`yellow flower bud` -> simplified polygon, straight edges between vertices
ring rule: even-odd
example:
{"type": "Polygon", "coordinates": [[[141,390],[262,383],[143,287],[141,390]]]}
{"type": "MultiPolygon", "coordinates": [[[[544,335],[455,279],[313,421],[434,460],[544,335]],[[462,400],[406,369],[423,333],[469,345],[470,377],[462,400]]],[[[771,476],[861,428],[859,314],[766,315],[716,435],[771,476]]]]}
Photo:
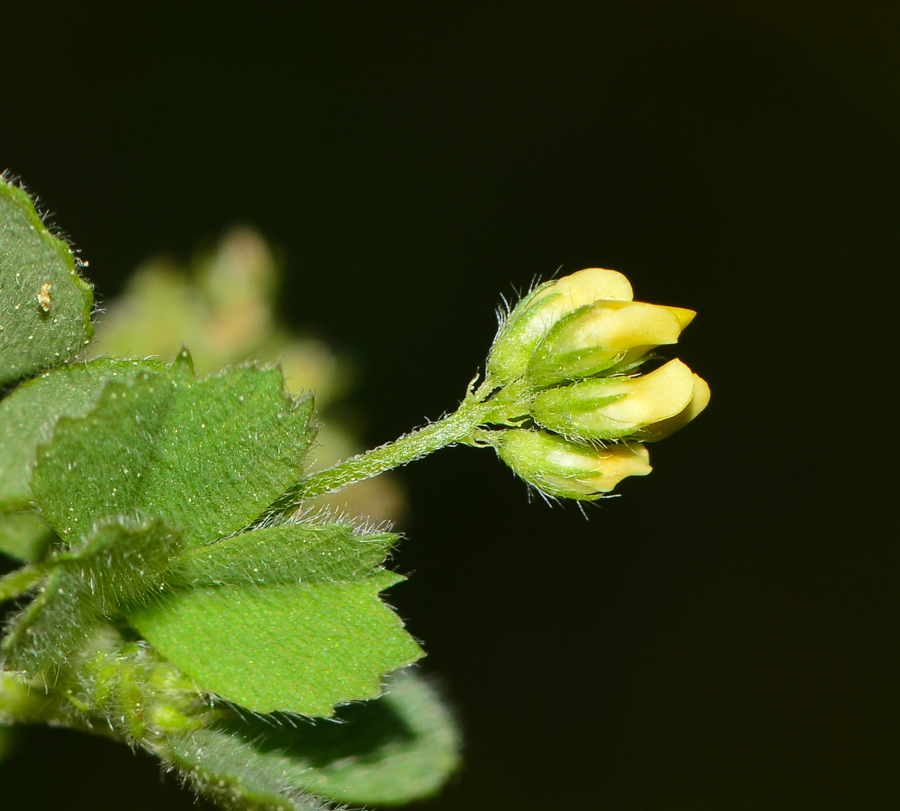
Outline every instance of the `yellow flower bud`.
{"type": "Polygon", "coordinates": [[[487,375],[501,384],[524,375],[535,346],[562,316],[599,300],[630,301],[632,297],[631,285],[625,276],[615,271],[596,268],[589,268],[540,286],[521,301],[502,325],[488,358],[487,375]]]}
{"type": "Polygon", "coordinates": [[[647,475],[651,470],[647,448],[637,442],[616,443],[602,448],[571,441],[547,432],[516,429],[499,433],[494,445],[500,457],[524,480],[549,496],[582,500],[594,500],[609,492],[626,476],[647,475]]]}
{"type": "Polygon", "coordinates": [[[679,415],[692,401],[694,389],[694,377],[689,368],[679,360],[673,360],[651,373],[638,377],[615,377],[594,379],[539,392],[532,401],[531,414],[540,425],[568,437],[598,440],[640,436],[640,432],[647,427],[679,415]]]}
{"type": "Polygon", "coordinates": [[[656,346],[676,343],[682,330],[695,315],[693,311],[628,301],[597,301],[560,319],[535,349],[527,373],[528,381],[538,387],[591,376],[622,362],[632,363],[656,346]]]}
{"type": "Polygon", "coordinates": [[[687,424],[705,409],[710,399],[710,390],[708,384],[694,373],[692,396],[686,408],[673,417],[647,426],[641,431],[640,440],[650,442],[658,441],[667,437],[687,424]]]}

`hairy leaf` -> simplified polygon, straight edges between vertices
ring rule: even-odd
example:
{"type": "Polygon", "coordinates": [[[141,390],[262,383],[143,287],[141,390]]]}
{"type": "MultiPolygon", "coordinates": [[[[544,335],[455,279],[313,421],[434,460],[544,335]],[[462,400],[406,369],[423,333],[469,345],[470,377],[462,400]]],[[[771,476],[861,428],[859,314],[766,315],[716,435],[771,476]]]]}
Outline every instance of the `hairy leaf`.
{"type": "Polygon", "coordinates": [[[93,302],[92,287],[78,275],[73,254],[69,246],[48,231],[25,192],[0,177],[0,386],[64,362],[84,347],[93,334],[90,316],[93,302]]]}
{"type": "Polygon", "coordinates": [[[302,459],[314,435],[308,424],[312,409],[311,397],[297,403],[284,393],[281,371],[250,366],[232,368],[203,380],[196,381],[186,352],[171,367],[162,373],[141,373],[131,382],[111,382],[105,387],[94,408],[82,418],[60,418],[53,439],[39,449],[31,487],[46,517],[63,539],[76,538],[97,520],[110,514],[161,516],[184,531],[187,545],[196,545],[235,532],[250,523],[275,498],[302,475],[302,459]]]}
{"type": "Polygon", "coordinates": [[[341,582],[321,581],[305,583],[201,587],[170,593],[166,599],[130,613],[132,624],[165,657],[202,687],[254,712],[286,711],[311,716],[331,716],[336,704],[379,696],[383,675],[418,660],[423,653],[391,609],[377,595],[404,578],[394,573],[381,570],[360,579],[341,582]]]}
{"type": "Polygon", "coordinates": [[[35,561],[44,555],[55,534],[39,514],[26,508],[32,503],[31,478],[38,446],[51,438],[59,418],[63,416],[82,416],[94,406],[105,385],[112,380],[130,380],[141,372],[165,370],[165,365],[149,361],[135,361],[102,359],[92,362],[60,366],[20,385],[7,397],[0,402],[0,551],[20,560],[35,561]]]}
{"type": "Polygon", "coordinates": [[[290,725],[284,720],[235,717],[214,726],[174,738],[171,743],[173,763],[201,793],[224,777],[231,790],[241,794],[246,808],[254,803],[291,803],[286,808],[304,808],[296,803],[308,792],[344,802],[385,805],[404,803],[432,796],[459,764],[460,736],[451,715],[436,692],[413,672],[404,672],[391,679],[386,695],[376,700],[344,707],[336,714],[340,723],[311,723],[303,720],[290,725]]]}
{"type": "Polygon", "coordinates": [[[64,664],[96,627],[127,605],[140,601],[164,587],[164,574],[181,545],[180,533],[158,519],[140,523],[121,519],[98,524],[78,549],[57,554],[46,565],[48,573],[38,596],[15,618],[2,642],[2,652],[9,668],[34,674],[46,667],[64,664]]]}
{"type": "Polygon", "coordinates": [[[106,384],[114,380],[125,381],[132,380],[141,372],[164,371],[165,365],[149,361],[135,361],[102,359],[86,363],[61,366],[22,384],[0,403],[0,511],[4,512],[28,507],[32,500],[30,482],[38,446],[51,438],[58,421],[62,416],[81,417],[93,408],[106,384]]]}
{"type": "Polygon", "coordinates": [[[193,586],[338,581],[357,578],[373,572],[383,561],[398,537],[390,532],[367,532],[346,523],[329,523],[290,523],[254,530],[185,551],[172,566],[179,583],[193,586]]]}

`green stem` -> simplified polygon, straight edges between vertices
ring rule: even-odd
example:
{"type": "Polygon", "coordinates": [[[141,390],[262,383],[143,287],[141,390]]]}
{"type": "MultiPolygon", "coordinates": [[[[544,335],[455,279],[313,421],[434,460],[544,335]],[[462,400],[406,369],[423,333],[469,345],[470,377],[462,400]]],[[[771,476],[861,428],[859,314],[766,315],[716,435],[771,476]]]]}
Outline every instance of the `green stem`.
{"type": "Polygon", "coordinates": [[[412,462],[442,448],[465,441],[474,430],[487,419],[494,409],[490,404],[466,402],[454,413],[403,436],[392,442],[355,456],[326,470],[311,474],[286,493],[273,507],[273,512],[282,513],[313,497],[338,491],[350,485],[412,462]]]}
{"type": "Polygon", "coordinates": [[[471,389],[462,404],[454,413],[403,436],[394,441],[353,457],[330,468],[310,475],[301,480],[274,503],[258,523],[292,512],[306,500],[341,490],[350,485],[412,462],[442,448],[461,443],[482,445],[477,439],[480,426],[491,423],[513,425],[522,417],[515,417],[521,410],[524,388],[514,383],[498,391],[494,382],[487,378],[476,390],[471,389]]]}

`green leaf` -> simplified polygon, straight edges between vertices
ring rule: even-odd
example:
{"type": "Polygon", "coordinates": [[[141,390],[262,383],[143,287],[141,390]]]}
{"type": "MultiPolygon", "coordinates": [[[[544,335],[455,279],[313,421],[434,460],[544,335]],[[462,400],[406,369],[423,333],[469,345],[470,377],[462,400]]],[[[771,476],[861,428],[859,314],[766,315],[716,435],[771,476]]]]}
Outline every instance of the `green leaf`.
{"type": "Polygon", "coordinates": [[[372,573],[382,562],[399,536],[388,532],[369,532],[347,523],[289,523],[267,527],[244,533],[185,551],[172,566],[178,583],[191,586],[338,581],[358,578],[372,573]]]}
{"type": "Polygon", "coordinates": [[[63,665],[77,651],[91,631],[125,606],[146,599],[148,594],[165,587],[164,574],[181,545],[180,532],[172,529],[159,519],[143,522],[114,519],[97,526],[77,550],[59,553],[46,564],[48,574],[38,595],[13,621],[2,643],[2,652],[10,669],[24,671],[32,675],[47,667],[63,665]]]}
{"type": "Polygon", "coordinates": [[[106,384],[113,380],[130,380],[141,372],[165,370],[165,365],[156,362],[103,359],[87,363],[60,366],[20,385],[0,403],[0,551],[20,560],[34,561],[42,558],[55,536],[51,527],[33,510],[27,509],[32,502],[31,479],[38,446],[51,438],[59,418],[63,416],[83,416],[93,407],[106,384]]]}
{"type": "Polygon", "coordinates": [[[28,510],[0,514],[0,552],[18,560],[31,562],[43,559],[56,536],[52,529],[38,512],[28,510]]]}
{"type": "Polygon", "coordinates": [[[0,402],[0,513],[29,507],[33,499],[30,484],[38,446],[51,438],[58,421],[63,416],[82,417],[93,408],[107,383],[116,380],[123,381],[132,380],[142,372],[166,370],[164,365],[150,361],[139,361],[102,359],[86,363],[61,366],[22,384],[0,402]]]}
{"type": "Polygon", "coordinates": [[[82,418],[60,418],[52,441],[40,447],[31,487],[48,521],[64,539],[76,538],[104,515],[160,516],[184,531],[187,545],[197,545],[237,531],[259,516],[266,506],[302,475],[302,459],[314,436],[309,426],[312,398],[295,402],[284,392],[281,371],[248,366],[233,368],[199,381],[195,378],[186,352],[164,373],[141,373],[131,382],[111,382],[105,387],[94,408],[82,418]]]}
{"type": "Polygon", "coordinates": [[[402,622],[377,594],[405,578],[382,569],[360,580],[341,582],[322,581],[306,583],[205,587],[173,592],[163,600],[128,614],[132,623],[161,654],[205,689],[252,711],[266,713],[279,710],[312,716],[330,717],[336,704],[379,696],[384,674],[418,660],[423,652],[403,628],[402,622]]]}
{"type": "Polygon", "coordinates": [[[0,603],[16,598],[31,591],[41,584],[47,571],[42,566],[23,566],[0,578],[0,603]]]}
{"type": "Polygon", "coordinates": [[[306,792],[343,802],[386,805],[400,804],[433,796],[459,764],[460,735],[449,712],[438,694],[413,672],[405,672],[392,679],[385,697],[340,709],[337,723],[273,725],[273,719],[234,718],[171,740],[171,760],[199,792],[215,796],[225,785],[232,796],[241,799],[230,807],[253,808],[262,805],[292,809],[308,808],[301,802],[310,802],[306,792]]]}
{"type": "Polygon", "coordinates": [[[84,347],[93,334],[90,316],[93,302],[92,287],[78,275],[73,253],[66,243],[56,238],[46,229],[27,193],[0,178],[0,386],[64,362],[84,347]]]}

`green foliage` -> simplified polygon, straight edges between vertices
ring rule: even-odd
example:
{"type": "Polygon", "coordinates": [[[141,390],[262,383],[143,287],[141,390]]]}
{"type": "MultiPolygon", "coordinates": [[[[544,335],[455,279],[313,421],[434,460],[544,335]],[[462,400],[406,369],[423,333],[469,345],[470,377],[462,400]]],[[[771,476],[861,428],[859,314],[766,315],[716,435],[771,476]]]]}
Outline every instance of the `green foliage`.
{"type": "Polygon", "coordinates": [[[424,654],[380,594],[405,578],[383,567],[398,536],[368,519],[347,519],[317,501],[444,447],[460,443],[493,448],[528,483],[557,498],[597,499],[625,477],[650,472],[644,439],[658,438],[691,420],[710,399],[707,385],[677,360],[645,376],[622,375],[650,346],[674,342],[693,312],[631,302],[631,287],[620,273],[592,269],[540,286],[509,314],[490,355],[487,375],[452,414],[385,445],[319,471],[305,463],[316,434],[312,395],[291,398],[281,368],[259,365],[226,366],[247,355],[280,358],[334,394],[342,378],[333,355],[278,328],[270,299],[276,278],[271,252],[253,232],[235,232],[217,253],[201,261],[195,282],[179,271],[145,270],[118,309],[107,337],[123,352],[175,354],[174,362],[73,358],[90,337],[91,289],[77,275],[72,251],[45,229],[26,194],[0,181],[0,386],[32,376],[0,401],[0,552],[31,563],[0,579],[0,602],[17,601],[0,643],[0,723],[45,721],[108,734],[158,756],[196,790],[234,811],[324,811],[333,802],[399,804],[432,795],[458,764],[459,734],[440,698],[411,672],[397,674],[424,654]],[[177,347],[189,335],[217,374],[197,378],[188,350],[177,347]],[[626,428],[598,432],[612,419],[626,428]],[[568,430],[586,420],[592,432],[568,430]],[[591,444],[598,437],[631,441],[591,444]]]}
{"type": "Polygon", "coordinates": [[[437,693],[412,671],[392,677],[387,694],[378,700],[344,707],[338,713],[339,723],[311,723],[299,720],[231,716],[217,724],[171,739],[171,761],[200,792],[239,799],[233,807],[244,808],[250,803],[294,810],[318,807],[303,792],[311,792],[344,802],[386,805],[401,804],[433,795],[459,764],[459,734],[452,718],[437,693]]]}
{"type": "MultiPolygon", "coordinates": [[[[71,251],[44,229],[25,194],[4,183],[0,197],[0,313],[0,384],[35,374],[0,401],[0,552],[32,563],[0,579],[0,601],[20,600],[0,644],[0,723],[47,721],[89,730],[99,728],[162,757],[198,789],[229,808],[325,809],[327,800],[396,803],[432,794],[456,765],[459,741],[454,724],[438,697],[412,675],[389,678],[423,654],[379,594],[405,578],[382,567],[397,536],[366,521],[340,518],[304,501],[295,512],[271,510],[304,476],[304,459],[315,436],[312,397],[290,398],[280,370],[250,365],[231,367],[199,380],[186,350],[173,363],[107,358],[67,363],[90,335],[90,290],[77,276],[71,251]],[[264,722],[259,714],[276,712],[317,717],[339,716],[341,723],[311,724],[286,714],[264,722]],[[391,693],[375,703],[346,705],[380,696],[388,679],[391,693]]],[[[271,292],[270,255],[257,237],[244,231],[203,271],[202,329],[189,334],[221,336],[201,341],[214,364],[263,338],[277,343],[294,369],[323,368],[328,356],[276,329],[267,299],[254,291],[261,279],[271,292]]],[[[153,313],[142,321],[124,320],[126,329],[148,332],[153,313]]],[[[179,300],[192,300],[183,279],[179,300]]],[[[178,309],[180,320],[190,319],[189,307],[178,309]]]]}
{"type": "Polygon", "coordinates": [[[159,652],[204,688],[252,711],[266,713],[278,710],[323,717],[331,716],[336,704],[379,696],[383,675],[418,659],[423,654],[394,613],[379,599],[378,593],[404,579],[395,573],[381,570],[351,580],[208,587],[180,591],[129,615],[132,622],[159,652]]]}
{"type": "Polygon", "coordinates": [[[38,446],[50,440],[60,417],[82,417],[92,409],[107,383],[115,380],[129,381],[142,372],[161,371],[165,368],[162,364],[146,361],[127,361],[104,359],[84,364],[62,365],[20,385],[7,397],[0,402],[0,472],[0,551],[22,560],[35,560],[40,558],[54,534],[42,517],[31,509],[34,497],[30,486],[38,446]]]}
{"type": "Polygon", "coordinates": [[[31,200],[25,192],[0,177],[0,386],[64,362],[84,347],[93,334],[90,316],[93,303],[92,288],[78,275],[74,256],[68,245],[51,234],[44,225],[31,200]]]}
{"type": "Polygon", "coordinates": [[[309,583],[322,581],[339,582],[362,578],[372,573],[383,561],[398,538],[396,534],[385,532],[370,532],[345,522],[313,523],[305,520],[300,523],[287,523],[265,527],[219,540],[184,552],[173,565],[173,576],[183,585],[195,586],[216,585],[247,585],[309,583]]]}
{"type": "Polygon", "coordinates": [[[40,514],[31,510],[23,510],[0,515],[0,552],[21,561],[36,561],[44,556],[56,535],[40,514]]]}
{"type": "Polygon", "coordinates": [[[312,410],[311,397],[294,403],[284,392],[280,371],[249,366],[234,368],[206,380],[196,380],[186,353],[170,369],[159,373],[143,372],[130,382],[108,382],[93,409],[83,417],[59,419],[53,440],[39,448],[32,489],[46,518],[63,539],[73,539],[89,529],[96,520],[112,515],[161,516],[183,531],[187,545],[197,545],[237,531],[255,519],[269,503],[302,474],[302,459],[314,436],[308,424],[312,410]]]}
{"type": "Polygon", "coordinates": [[[122,607],[146,598],[147,592],[164,586],[163,576],[181,543],[180,534],[158,519],[139,523],[116,518],[100,523],[76,548],[55,555],[45,566],[47,574],[38,595],[13,621],[2,642],[2,652],[9,667],[35,677],[42,669],[64,665],[96,628],[102,626],[107,619],[114,618],[122,607]]]}

